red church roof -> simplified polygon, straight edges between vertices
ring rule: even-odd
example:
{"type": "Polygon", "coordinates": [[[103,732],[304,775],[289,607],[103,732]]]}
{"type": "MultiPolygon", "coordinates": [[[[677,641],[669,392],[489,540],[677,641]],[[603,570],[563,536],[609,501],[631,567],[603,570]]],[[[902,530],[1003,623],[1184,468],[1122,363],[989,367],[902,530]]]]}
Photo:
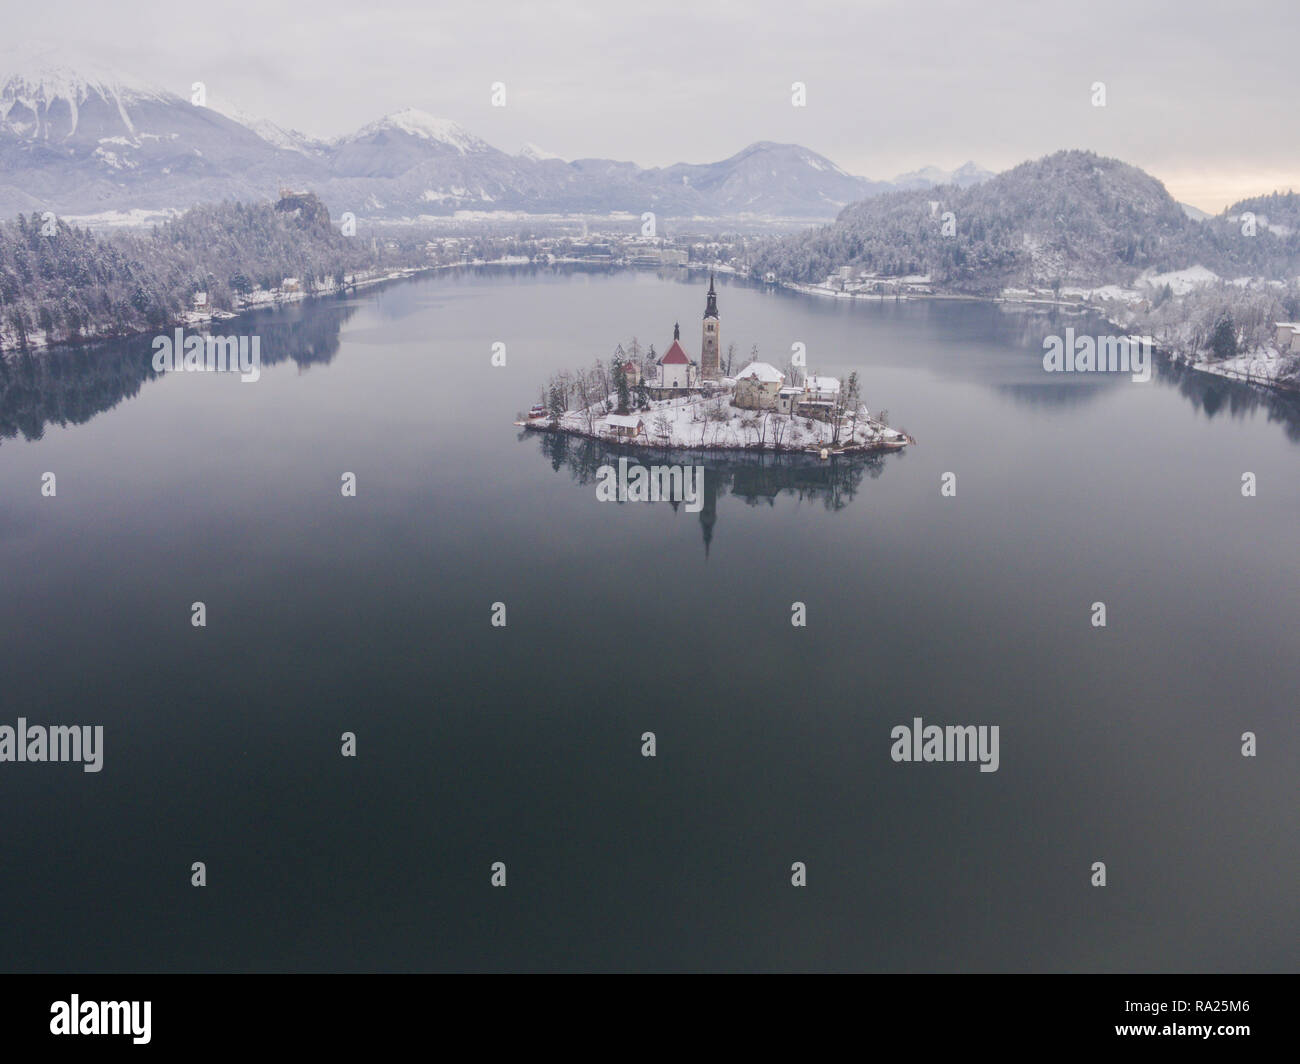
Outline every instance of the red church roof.
{"type": "Polygon", "coordinates": [[[681,346],[679,341],[675,339],[663,357],[659,360],[660,364],[688,364],[690,360],[684,350],[681,346]]]}

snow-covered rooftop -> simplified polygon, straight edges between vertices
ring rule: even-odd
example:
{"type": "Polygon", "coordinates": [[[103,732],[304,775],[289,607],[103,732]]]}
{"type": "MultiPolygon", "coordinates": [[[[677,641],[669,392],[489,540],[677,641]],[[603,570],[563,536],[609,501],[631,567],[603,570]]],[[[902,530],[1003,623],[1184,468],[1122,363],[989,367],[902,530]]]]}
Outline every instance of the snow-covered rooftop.
{"type": "Polygon", "coordinates": [[[765,362],[755,361],[744,368],[736,376],[737,380],[752,378],[762,383],[781,383],[784,379],[784,375],[772,365],[765,362]]]}

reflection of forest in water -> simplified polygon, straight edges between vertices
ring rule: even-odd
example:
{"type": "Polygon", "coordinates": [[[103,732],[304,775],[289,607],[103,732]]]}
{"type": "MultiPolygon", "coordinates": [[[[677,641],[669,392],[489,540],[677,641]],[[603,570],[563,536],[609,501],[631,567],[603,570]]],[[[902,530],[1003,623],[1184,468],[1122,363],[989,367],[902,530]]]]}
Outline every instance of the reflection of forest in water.
{"type": "MultiPolygon", "coordinates": [[[[153,336],[136,337],[76,348],[34,353],[10,353],[0,358],[0,442],[20,436],[27,440],[41,440],[48,425],[78,425],[138,394],[143,383],[163,375],[153,370],[153,336]]],[[[339,348],[341,328],[359,307],[356,302],[330,298],[212,323],[208,329],[215,335],[259,335],[261,363],[264,367],[291,360],[301,368],[332,361],[339,348]]]]}
{"type": "Polygon", "coordinates": [[[1153,360],[1151,382],[1135,383],[1126,373],[1051,374],[1040,372],[1044,335],[1060,334],[1068,327],[1073,327],[1078,335],[1109,336],[1117,331],[1101,317],[1084,312],[1013,305],[998,305],[999,319],[993,324],[1000,339],[1012,346],[1025,348],[1032,358],[1030,375],[1026,380],[998,385],[998,390],[1020,404],[1031,406],[1069,406],[1094,401],[1106,395],[1109,387],[1173,387],[1197,409],[1212,419],[1223,414],[1235,419],[1262,412],[1269,422],[1281,423],[1288,439],[1300,443],[1300,397],[1284,394],[1261,386],[1197,371],[1157,354],[1153,360]]]}
{"type": "MultiPolygon", "coordinates": [[[[836,456],[826,460],[803,454],[727,454],[673,450],[616,448],[597,441],[558,432],[520,432],[519,439],[538,437],[542,452],[555,472],[565,470],[577,484],[595,487],[601,466],[616,466],[622,457],[631,465],[696,465],[704,467],[702,502],[699,517],[706,556],[710,548],[717,519],[717,503],[720,496],[731,495],[751,506],[772,505],[781,494],[800,502],[816,502],[832,512],[844,509],[854,500],[865,478],[878,479],[889,459],[900,460],[903,454],[836,456]]],[[[681,501],[668,503],[677,511],[681,501]]]]}
{"type": "MultiPolygon", "coordinates": [[[[989,386],[1025,406],[1071,406],[1100,399],[1113,387],[1174,387],[1197,409],[1211,418],[1226,415],[1235,419],[1262,412],[1270,422],[1280,422],[1289,440],[1300,442],[1300,399],[1268,391],[1260,387],[1193,371],[1157,357],[1152,383],[1135,385],[1124,375],[1097,374],[1081,375],[1047,374],[1041,371],[1042,337],[1071,325],[1081,332],[1106,333],[1112,330],[1092,316],[1049,308],[1026,308],[989,304],[985,323],[1001,344],[1026,351],[1025,369],[1006,381],[1006,367],[979,359],[949,361],[940,371],[989,386]]],[[[0,443],[12,439],[40,440],[49,425],[78,425],[138,394],[143,383],[159,375],[152,369],[152,336],[139,336],[76,348],[44,352],[0,354],[0,443]]],[[[362,303],[339,297],[322,297],[272,310],[261,310],[211,324],[210,331],[219,334],[261,336],[261,361],[265,367],[291,360],[301,368],[330,363],[339,350],[341,329],[362,303]]],[[[752,477],[752,488],[732,493],[753,502],[793,488],[770,489],[772,455],[757,470],[739,472],[741,483],[752,477]]],[[[839,486],[822,496],[813,481],[793,490],[809,491],[808,497],[829,499],[832,510],[845,495],[839,486]]],[[[954,321],[949,340],[961,344],[961,326],[954,321]]],[[[705,466],[727,464],[711,456],[705,466]]]]}
{"type": "Polygon", "coordinates": [[[1300,398],[1284,395],[1261,386],[1224,378],[1158,359],[1158,368],[1153,380],[1166,387],[1173,387],[1209,418],[1224,415],[1237,420],[1261,411],[1269,422],[1280,423],[1289,440],[1300,443],[1300,398]]]}

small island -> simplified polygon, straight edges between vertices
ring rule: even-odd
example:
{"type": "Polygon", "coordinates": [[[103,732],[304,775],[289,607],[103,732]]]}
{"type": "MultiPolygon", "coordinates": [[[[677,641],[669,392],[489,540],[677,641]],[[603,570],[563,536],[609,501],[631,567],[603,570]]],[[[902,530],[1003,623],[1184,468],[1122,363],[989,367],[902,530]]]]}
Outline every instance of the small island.
{"type": "Polygon", "coordinates": [[[537,402],[516,424],[530,430],[563,433],[627,446],[700,451],[771,451],[812,453],[822,456],[898,451],[915,441],[902,429],[890,428],[885,410],[872,416],[863,402],[856,371],[845,380],[806,373],[793,360],[782,370],[755,357],[732,376],[733,346],[723,363],[720,345],[720,322],[714,278],[711,274],[703,319],[701,356],[697,363],[682,348],[679,325],[674,325],[672,343],[661,357],[650,347],[644,357],[635,339],[626,351],[620,343],[609,365],[598,359],[593,368],[552,376],[537,402]]]}

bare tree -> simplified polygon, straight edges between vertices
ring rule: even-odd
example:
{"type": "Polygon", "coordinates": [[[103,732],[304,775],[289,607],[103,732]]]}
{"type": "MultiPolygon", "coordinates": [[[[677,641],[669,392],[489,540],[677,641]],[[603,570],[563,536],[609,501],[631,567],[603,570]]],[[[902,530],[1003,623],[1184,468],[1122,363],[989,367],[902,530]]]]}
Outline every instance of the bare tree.
{"type": "Polygon", "coordinates": [[[601,399],[607,407],[609,397],[613,389],[612,381],[606,365],[602,360],[597,359],[594,366],[593,381],[599,389],[601,399]]]}
{"type": "Polygon", "coordinates": [[[662,445],[667,446],[672,430],[672,422],[665,412],[661,412],[654,418],[653,427],[656,435],[660,440],[662,445]]]}
{"type": "Polygon", "coordinates": [[[783,442],[790,423],[789,419],[780,415],[776,415],[773,420],[772,425],[772,436],[773,448],[776,450],[781,450],[783,446],[783,442]]]}
{"type": "Polygon", "coordinates": [[[574,377],[574,388],[578,401],[581,405],[581,413],[587,428],[587,432],[594,435],[594,422],[597,416],[596,407],[597,391],[598,385],[593,381],[590,371],[584,370],[578,370],[574,377]]]}
{"type": "Polygon", "coordinates": [[[859,413],[861,405],[860,388],[857,372],[853,371],[849,375],[843,390],[844,406],[850,414],[852,422],[852,434],[856,439],[856,433],[859,413]]]}
{"type": "Polygon", "coordinates": [[[571,400],[573,388],[573,378],[569,371],[562,371],[554,377],[554,382],[559,391],[559,398],[562,408],[566,410],[569,408],[571,400]]]}

